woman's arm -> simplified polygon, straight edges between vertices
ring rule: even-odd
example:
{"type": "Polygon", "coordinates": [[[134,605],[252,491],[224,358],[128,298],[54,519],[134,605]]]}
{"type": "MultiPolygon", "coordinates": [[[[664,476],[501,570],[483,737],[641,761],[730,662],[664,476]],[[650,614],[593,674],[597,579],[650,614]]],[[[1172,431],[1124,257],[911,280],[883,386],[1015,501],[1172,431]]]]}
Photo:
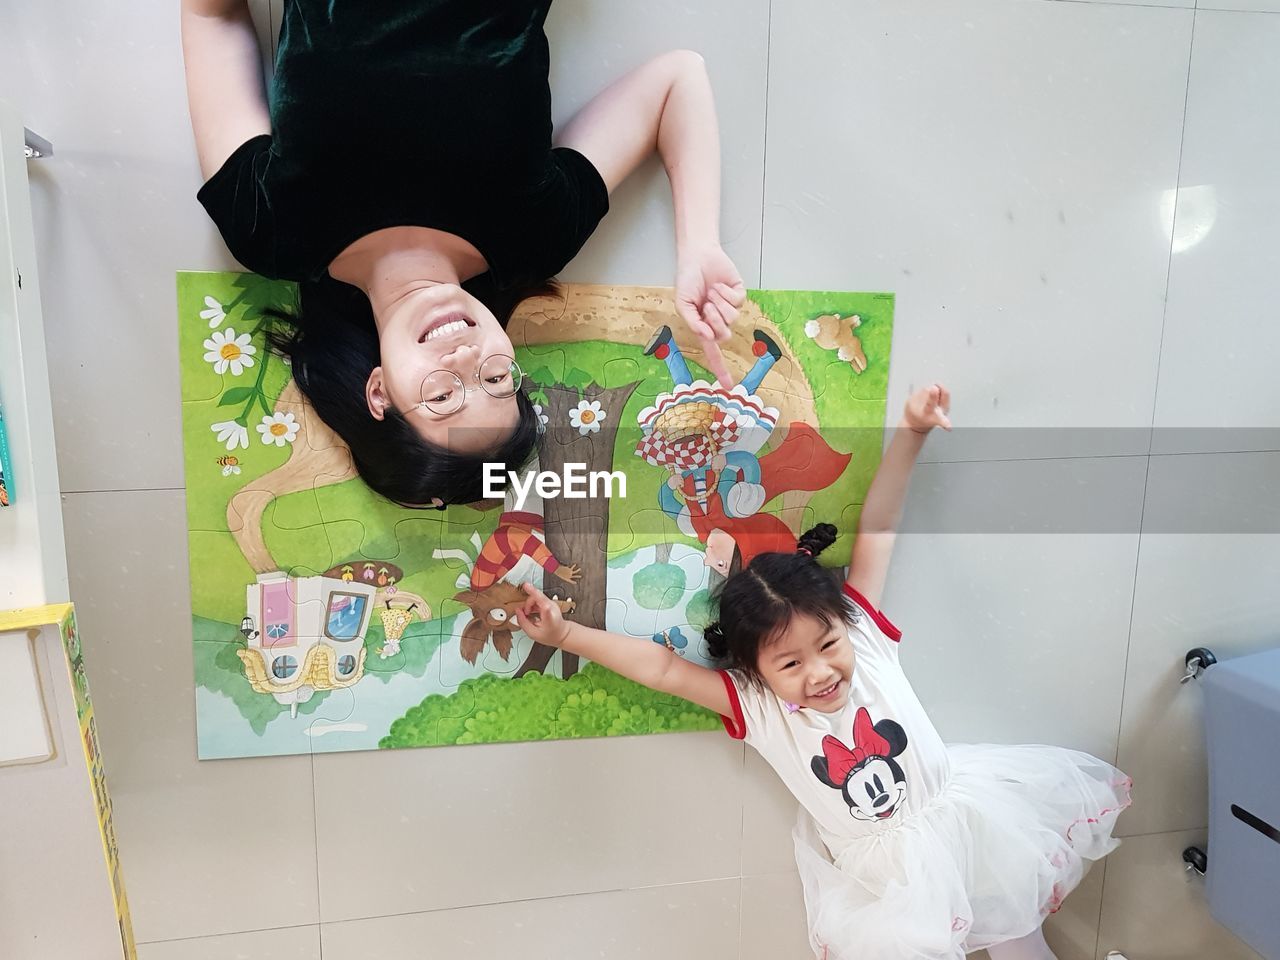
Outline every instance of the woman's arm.
{"type": "Polygon", "coordinates": [[[255,136],[271,132],[270,121],[257,38],[247,0],[183,0],[181,15],[182,42],[190,113],[202,175],[207,181],[240,145],[255,136]]]}
{"type": "Polygon", "coordinates": [[[718,672],[684,660],[666,647],[649,640],[610,633],[565,621],[558,606],[530,583],[523,586],[529,598],[519,612],[519,628],[537,642],[582,656],[652,689],[678,696],[728,717],[732,710],[724,682],[718,672]]]}
{"type": "Polygon", "coordinates": [[[950,421],[947,416],[950,405],[950,392],[939,383],[915,392],[908,401],[901,420],[871,484],[861,513],[852,552],[847,583],[878,609],[895,541],[896,532],[911,474],[928,433],[936,425],[950,431],[950,421]]]}
{"type": "Polygon", "coordinates": [[[720,149],[713,94],[703,58],[692,51],[676,51],[659,56],[623,77],[586,105],[559,134],[556,142],[582,152],[600,172],[611,192],[656,149],[662,157],[672,188],[676,225],[677,258],[676,307],[694,332],[707,343],[707,358],[714,374],[728,386],[732,384],[715,341],[729,339],[730,327],[746,298],[742,278],[720,246],[720,149]]]}

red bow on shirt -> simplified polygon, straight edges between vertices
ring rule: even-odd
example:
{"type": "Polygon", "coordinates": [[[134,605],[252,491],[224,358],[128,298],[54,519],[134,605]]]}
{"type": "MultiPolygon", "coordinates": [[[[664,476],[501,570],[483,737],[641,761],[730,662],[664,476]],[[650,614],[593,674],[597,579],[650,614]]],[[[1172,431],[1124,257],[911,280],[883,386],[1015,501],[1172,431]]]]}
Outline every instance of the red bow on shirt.
{"type": "Polygon", "coordinates": [[[856,713],[853,730],[854,749],[850,749],[834,736],[828,735],[822,740],[823,752],[828,765],[828,775],[831,781],[838,784],[843,783],[850,771],[870,757],[889,757],[890,743],[875,731],[869,712],[864,708],[859,708],[856,713]]]}

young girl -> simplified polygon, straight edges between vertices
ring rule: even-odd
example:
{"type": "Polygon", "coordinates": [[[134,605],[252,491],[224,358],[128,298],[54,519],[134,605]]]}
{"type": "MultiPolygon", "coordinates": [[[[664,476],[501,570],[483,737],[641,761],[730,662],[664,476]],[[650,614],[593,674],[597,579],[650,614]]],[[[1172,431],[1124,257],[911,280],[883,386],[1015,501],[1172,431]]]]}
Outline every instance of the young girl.
{"type": "Polygon", "coordinates": [[[814,559],[836,536],[826,523],[803,535],[796,553],[764,553],[727,581],[720,596],[720,621],[705,632],[713,657],[727,660],[730,669],[716,672],[682,659],[660,644],[590,629],[565,621],[556,606],[530,585],[519,623],[534,640],[586,657],[655,689],[684,697],[720,713],[731,736],[745,739],[772,765],[802,805],[794,839],[814,950],[824,960],[949,960],[986,947],[994,960],[1052,960],[1040,924],[1080,881],[1088,865],[1118,845],[1110,835],[1117,816],[1128,804],[1129,779],[1107,763],[1079,752],[1048,746],[944,745],[898,664],[899,631],[878,608],[908,478],[927,433],[936,425],[948,429],[949,392],[936,384],[912,396],[864,503],[847,579],[842,587],[814,559]]]}
{"type": "Polygon", "coordinates": [[[348,443],[360,474],[373,489],[406,506],[479,501],[484,461],[521,466],[536,442],[538,424],[503,324],[523,295],[539,291],[574,256],[608,210],[611,191],[656,148],[665,163],[673,191],[677,240],[676,309],[707,346],[708,363],[719,378],[728,376],[718,349],[746,296],[741,278],[719,244],[719,147],[711,89],[701,58],[683,50],[659,57],[619,80],[585,107],[552,141],[547,42],[543,28],[551,0],[416,0],[286,0],[268,107],[248,0],[182,0],[182,28],[190,111],[205,183],[198,195],[236,259],[257,274],[299,282],[299,314],[277,346],[291,356],[295,379],[323,419],[348,443]]]}

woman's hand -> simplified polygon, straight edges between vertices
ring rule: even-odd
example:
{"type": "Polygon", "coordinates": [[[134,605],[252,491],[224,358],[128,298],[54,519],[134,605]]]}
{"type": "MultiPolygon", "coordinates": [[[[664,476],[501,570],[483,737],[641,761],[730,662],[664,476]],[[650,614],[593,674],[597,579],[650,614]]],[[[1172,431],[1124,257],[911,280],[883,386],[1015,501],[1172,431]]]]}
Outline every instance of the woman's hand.
{"type": "Polygon", "coordinates": [[[678,259],[675,292],[676,310],[692,331],[704,344],[708,368],[726,389],[732,388],[733,382],[719,349],[719,342],[728,340],[732,334],[732,325],[746,299],[744,283],[736,267],[718,244],[681,253],[678,259]]]}
{"type": "Polygon", "coordinates": [[[519,611],[518,617],[520,629],[536,642],[554,648],[562,647],[570,632],[571,625],[565,621],[559,605],[531,583],[524,583],[523,588],[528,598],[519,611]]]}
{"type": "Polygon", "coordinates": [[[903,425],[917,433],[926,434],[936,427],[951,431],[951,423],[948,416],[951,398],[949,390],[941,383],[934,383],[913,393],[906,403],[903,416],[903,425]]]}

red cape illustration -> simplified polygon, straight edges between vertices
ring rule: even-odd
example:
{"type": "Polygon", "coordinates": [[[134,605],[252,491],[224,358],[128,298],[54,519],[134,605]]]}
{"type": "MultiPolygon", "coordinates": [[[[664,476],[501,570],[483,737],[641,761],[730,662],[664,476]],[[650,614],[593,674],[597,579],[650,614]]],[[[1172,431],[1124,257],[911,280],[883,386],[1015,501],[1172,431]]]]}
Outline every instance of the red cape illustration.
{"type": "MultiPolygon", "coordinates": [[[[794,421],[789,425],[787,435],[778,446],[760,459],[761,483],[765,490],[766,501],[789,491],[817,491],[832,485],[848,465],[852,455],[836,453],[810,424],[794,421]]],[[[778,517],[763,511],[741,519],[725,515],[720,494],[714,491],[706,502],[705,510],[694,500],[687,501],[692,524],[700,540],[705,544],[711,531],[718,528],[731,535],[737,544],[744,568],[758,554],[768,552],[793,552],[797,545],[795,533],[778,517]]]]}

